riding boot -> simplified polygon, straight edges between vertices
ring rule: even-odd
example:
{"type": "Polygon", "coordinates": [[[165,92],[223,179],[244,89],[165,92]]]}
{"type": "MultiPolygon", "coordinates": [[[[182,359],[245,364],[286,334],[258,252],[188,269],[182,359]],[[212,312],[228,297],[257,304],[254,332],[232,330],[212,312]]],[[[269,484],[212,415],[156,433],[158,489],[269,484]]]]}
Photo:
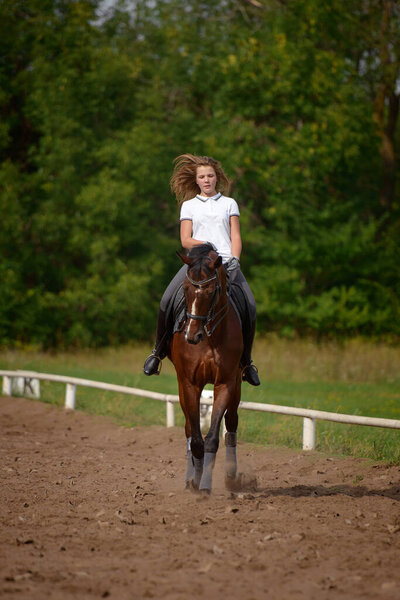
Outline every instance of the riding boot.
{"type": "Polygon", "coordinates": [[[170,338],[170,332],[167,323],[166,315],[164,311],[159,309],[155,346],[152,352],[147,358],[144,364],[143,371],[146,376],[159,375],[161,370],[161,361],[167,355],[170,338]]]}
{"type": "Polygon", "coordinates": [[[242,380],[247,382],[251,385],[256,386],[260,386],[260,380],[258,374],[258,369],[254,364],[251,358],[251,353],[255,332],[255,322],[251,323],[248,323],[243,332],[244,344],[244,349],[241,360],[242,374],[242,380]]]}

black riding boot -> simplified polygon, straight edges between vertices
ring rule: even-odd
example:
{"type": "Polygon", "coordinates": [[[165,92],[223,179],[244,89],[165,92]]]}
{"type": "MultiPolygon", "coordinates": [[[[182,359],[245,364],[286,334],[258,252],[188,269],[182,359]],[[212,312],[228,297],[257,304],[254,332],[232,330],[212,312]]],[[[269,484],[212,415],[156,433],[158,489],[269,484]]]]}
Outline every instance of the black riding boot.
{"type": "Polygon", "coordinates": [[[244,349],[241,360],[242,372],[242,380],[245,381],[254,386],[259,386],[260,382],[258,374],[258,369],[254,364],[251,358],[251,353],[255,332],[255,322],[253,323],[248,323],[243,332],[244,344],[244,349]]]}
{"type": "Polygon", "coordinates": [[[159,376],[161,369],[161,361],[167,355],[170,338],[170,333],[167,324],[166,314],[161,309],[159,310],[155,346],[152,352],[147,358],[144,364],[143,371],[145,375],[150,376],[155,374],[159,376]]]}

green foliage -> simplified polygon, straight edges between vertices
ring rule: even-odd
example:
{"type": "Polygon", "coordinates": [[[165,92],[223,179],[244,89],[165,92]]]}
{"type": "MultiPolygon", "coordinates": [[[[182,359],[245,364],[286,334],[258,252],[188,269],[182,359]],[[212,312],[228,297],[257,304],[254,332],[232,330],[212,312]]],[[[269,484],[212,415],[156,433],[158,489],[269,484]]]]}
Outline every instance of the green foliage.
{"type": "Polygon", "coordinates": [[[174,251],[179,248],[178,210],[168,188],[173,158],[186,151],[218,157],[232,178],[232,194],[240,204],[244,249],[242,264],[259,304],[259,332],[274,331],[289,337],[299,335],[344,338],[354,335],[398,338],[400,331],[400,205],[396,196],[399,180],[394,151],[399,141],[397,76],[399,64],[400,14],[394,3],[388,18],[381,3],[357,0],[350,5],[342,0],[324,3],[313,0],[294,0],[287,4],[268,2],[258,9],[241,0],[204,1],[162,0],[115,3],[100,20],[100,0],[18,0],[0,3],[0,102],[3,118],[0,128],[0,293],[0,344],[31,343],[47,346],[97,346],[153,338],[156,311],[162,291],[179,266],[174,251]]]}

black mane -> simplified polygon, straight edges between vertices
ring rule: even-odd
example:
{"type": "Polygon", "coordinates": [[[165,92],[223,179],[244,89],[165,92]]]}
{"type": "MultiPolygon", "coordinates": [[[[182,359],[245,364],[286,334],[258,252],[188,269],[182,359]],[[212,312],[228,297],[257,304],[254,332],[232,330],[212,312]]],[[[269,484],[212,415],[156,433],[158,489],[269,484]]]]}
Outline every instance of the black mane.
{"type": "Polygon", "coordinates": [[[197,258],[197,257],[201,258],[207,256],[211,250],[214,250],[214,247],[208,242],[201,245],[195,246],[189,250],[188,255],[190,257],[197,258]]]}

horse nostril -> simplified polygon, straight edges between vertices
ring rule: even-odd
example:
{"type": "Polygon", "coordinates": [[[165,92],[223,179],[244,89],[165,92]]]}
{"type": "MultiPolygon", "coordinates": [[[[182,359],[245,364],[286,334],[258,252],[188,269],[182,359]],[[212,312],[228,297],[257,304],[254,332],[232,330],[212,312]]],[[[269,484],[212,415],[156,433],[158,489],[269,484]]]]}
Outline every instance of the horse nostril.
{"type": "Polygon", "coordinates": [[[189,338],[188,336],[187,340],[188,342],[193,345],[197,345],[203,338],[203,334],[202,332],[198,332],[193,338],[189,338]]]}

